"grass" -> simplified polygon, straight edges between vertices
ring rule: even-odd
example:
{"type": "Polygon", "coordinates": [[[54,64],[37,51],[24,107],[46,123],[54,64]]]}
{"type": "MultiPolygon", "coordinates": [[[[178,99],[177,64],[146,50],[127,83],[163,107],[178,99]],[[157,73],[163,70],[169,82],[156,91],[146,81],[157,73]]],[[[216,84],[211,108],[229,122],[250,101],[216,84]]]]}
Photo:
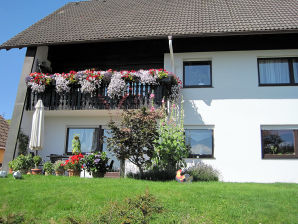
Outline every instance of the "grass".
{"type": "Polygon", "coordinates": [[[109,201],[120,201],[127,197],[131,197],[145,192],[146,187],[161,203],[166,210],[162,213],[154,216],[151,223],[266,223],[298,223],[298,184],[283,184],[279,183],[273,184],[201,182],[183,184],[174,182],[156,182],[128,179],[86,179],[74,177],[38,176],[26,176],[21,180],[14,180],[11,175],[7,178],[0,180],[0,216],[5,217],[11,214],[23,214],[28,223],[64,223],[67,217],[71,217],[92,223],[96,221],[102,207],[109,201]]]}

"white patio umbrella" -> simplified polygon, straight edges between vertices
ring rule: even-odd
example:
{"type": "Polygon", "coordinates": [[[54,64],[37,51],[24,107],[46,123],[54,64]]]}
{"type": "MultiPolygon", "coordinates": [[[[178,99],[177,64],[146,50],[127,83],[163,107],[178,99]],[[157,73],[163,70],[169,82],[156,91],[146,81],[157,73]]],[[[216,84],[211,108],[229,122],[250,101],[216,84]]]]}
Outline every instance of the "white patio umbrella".
{"type": "Polygon", "coordinates": [[[33,115],[32,124],[31,135],[29,144],[29,148],[32,150],[41,150],[43,147],[44,129],[44,107],[42,101],[43,100],[38,100],[38,101],[35,107],[35,111],[33,115]]]}

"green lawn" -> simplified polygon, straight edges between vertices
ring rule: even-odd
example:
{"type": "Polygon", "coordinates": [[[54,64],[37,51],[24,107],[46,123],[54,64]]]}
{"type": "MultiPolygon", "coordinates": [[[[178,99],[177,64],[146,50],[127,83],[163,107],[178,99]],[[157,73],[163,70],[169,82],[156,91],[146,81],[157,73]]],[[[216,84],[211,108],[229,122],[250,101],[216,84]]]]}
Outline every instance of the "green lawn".
{"type": "Polygon", "coordinates": [[[220,182],[204,183],[189,183],[183,184],[174,182],[155,182],[127,179],[90,179],[49,176],[26,176],[21,180],[14,180],[11,175],[7,178],[0,180],[0,218],[12,214],[23,214],[28,223],[33,223],[33,219],[37,223],[63,223],[66,217],[73,217],[91,223],[96,220],[101,209],[107,201],[120,201],[127,197],[135,196],[137,194],[144,193],[146,188],[161,202],[165,209],[163,213],[154,216],[151,223],[263,223],[298,223],[298,184],[265,184],[243,183],[224,183],[220,182]]]}

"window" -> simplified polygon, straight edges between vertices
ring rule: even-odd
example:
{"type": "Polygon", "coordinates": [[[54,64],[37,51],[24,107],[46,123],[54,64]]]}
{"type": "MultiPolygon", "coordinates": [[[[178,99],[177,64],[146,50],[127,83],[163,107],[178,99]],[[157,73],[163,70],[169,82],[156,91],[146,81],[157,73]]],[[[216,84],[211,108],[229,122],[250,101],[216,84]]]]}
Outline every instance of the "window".
{"type": "Polygon", "coordinates": [[[298,130],[280,129],[282,130],[261,130],[262,142],[262,148],[263,158],[298,158],[298,130]]]}
{"type": "Polygon", "coordinates": [[[81,149],[82,153],[86,153],[100,150],[100,128],[68,128],[67,131],[67,138],[66,153],[69,154],[72,152],[72,141],[75,135],[78,135],[81,143],[81,149]]]}
{"type": "Polygon", "coordinates": [[[259,77],[259,85],[262,86],[284,85],[298,85],[298,58],[274,58],[270,59],[258,59],[259,77]]]}
{"type": "Polygon", "coordinates": [[[212,86],[211,67],[211,61],[198,61],[196,62],[184,62],[183,66],[184,66],[183,84],[185,88],[190,87],[210,87],[212,86]]]}
{"type": "Polygon", "coordinates": [[[186,136],[186,141],[191,147],[191,157],[208,158],[212,158],[213,156],[213,130],[211,129],[187,129],[185,130],[186,136]]]}

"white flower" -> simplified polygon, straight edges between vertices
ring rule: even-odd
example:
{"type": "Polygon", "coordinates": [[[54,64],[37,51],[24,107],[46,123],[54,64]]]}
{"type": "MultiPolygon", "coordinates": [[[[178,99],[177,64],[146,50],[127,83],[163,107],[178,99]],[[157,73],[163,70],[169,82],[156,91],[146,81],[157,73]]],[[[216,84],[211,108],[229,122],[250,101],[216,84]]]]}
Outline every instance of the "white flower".
{"type": "Polygon", "coordinates": [[[126,83],[125,82],[121,77],[121,73],[117,72],[112,75],[111,81],[108,87],[107,92],[108,96],[112,98],[118,98],[123,95],[123,92],[126,87],[126,83]]]}
{"type": "Polygon", "coordinates": [[[41,85],[33,82],[29,82],[28,85],[29,86],[31,86],[32,92],[34,92],[41,93],[45,91],[45,85],[41,85]]]}
{"type": "Polygon", "coordinates": [[[69,92],[70,90],[70,89],[69,85],[70,81],[65,79],[64,77],[59,74],[55,74],[56,86],[56,90],[58,93],[65,92],[69,92]]]}

